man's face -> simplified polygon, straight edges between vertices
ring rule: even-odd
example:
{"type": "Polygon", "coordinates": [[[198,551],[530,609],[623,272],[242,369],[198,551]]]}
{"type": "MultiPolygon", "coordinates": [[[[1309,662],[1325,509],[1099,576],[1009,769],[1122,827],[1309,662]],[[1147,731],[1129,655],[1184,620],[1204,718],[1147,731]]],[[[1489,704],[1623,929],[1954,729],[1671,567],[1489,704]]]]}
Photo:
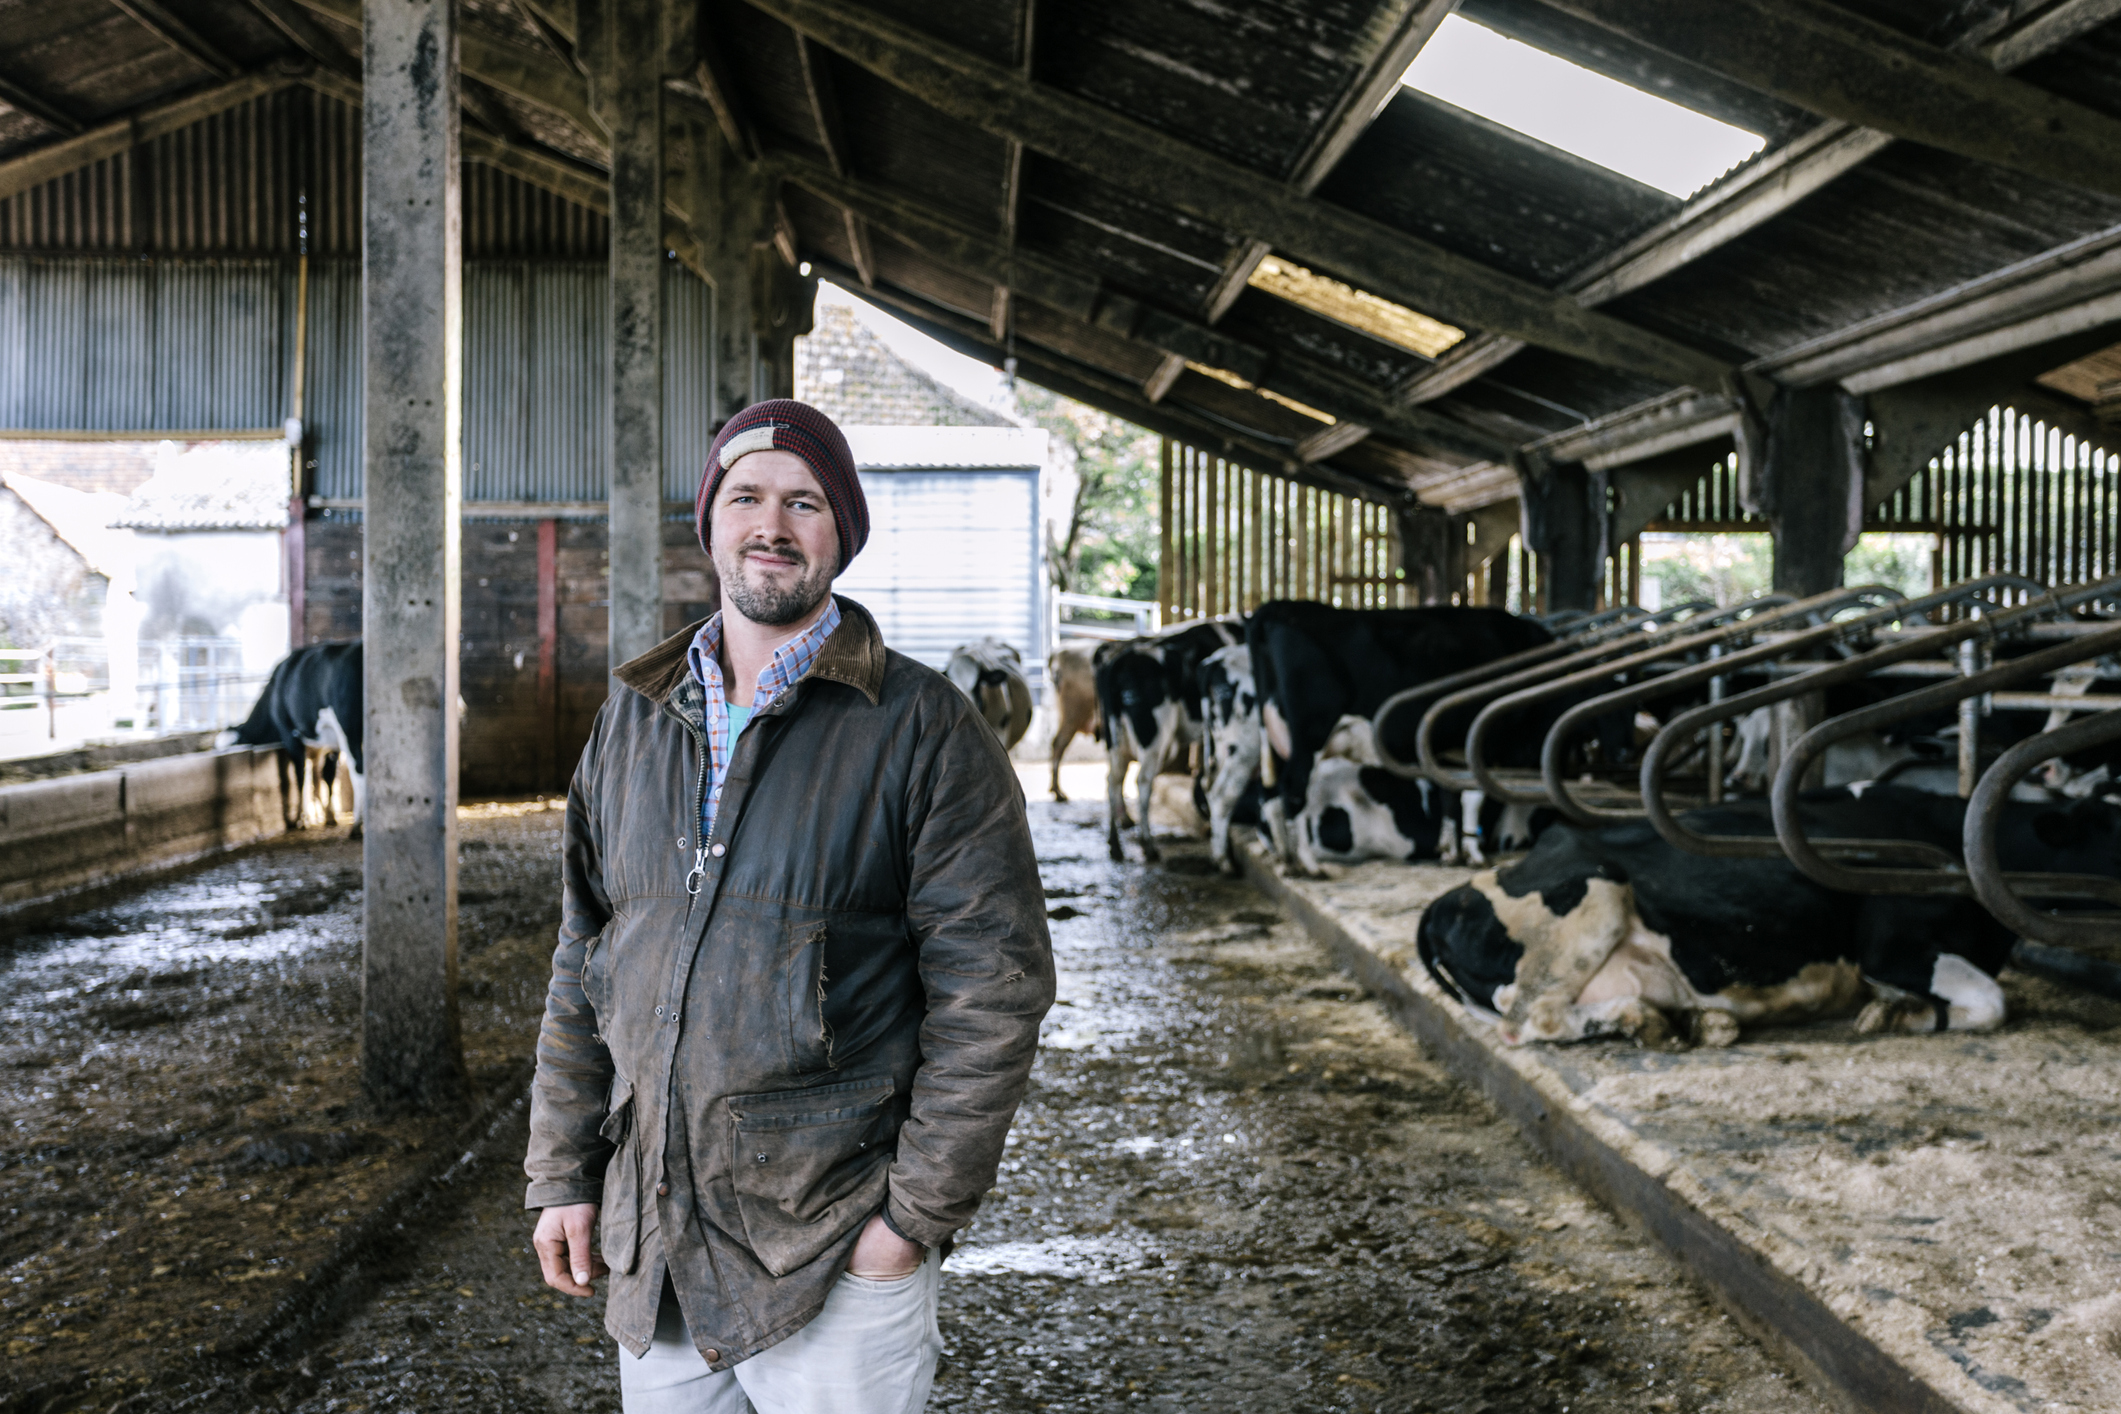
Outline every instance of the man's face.
{"type": "Polygon", "coordinates": [[[781,626],[799,622],[823,601],[838,570],[838,535],[831,508],[816,477],[798,456],[781,450],[763,450],[745,454],[730,467],[716,489],[710,518],[710,552],[721,581],[725,605],[758,625],[781,626]]]}

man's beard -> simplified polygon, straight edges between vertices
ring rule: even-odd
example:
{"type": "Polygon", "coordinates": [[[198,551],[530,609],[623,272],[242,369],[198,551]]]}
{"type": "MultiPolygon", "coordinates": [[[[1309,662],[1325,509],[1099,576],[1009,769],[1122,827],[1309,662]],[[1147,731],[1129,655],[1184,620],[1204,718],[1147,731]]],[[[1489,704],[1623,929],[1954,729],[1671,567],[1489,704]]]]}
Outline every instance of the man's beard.
{"type": "Polygon", "coordinates": [[[794,582],[784,587],[752,584],[745,576],[745,547],[740,547],[727,563],[716,561],[723,595],[744,617],[759,625],[777,627],[797,622],[817,608],[830,591],[833,574],[826,566],[811,566],[802,552],[792,546],[773,547],[772,554],[795,560],[799,573],[794,582]]]}

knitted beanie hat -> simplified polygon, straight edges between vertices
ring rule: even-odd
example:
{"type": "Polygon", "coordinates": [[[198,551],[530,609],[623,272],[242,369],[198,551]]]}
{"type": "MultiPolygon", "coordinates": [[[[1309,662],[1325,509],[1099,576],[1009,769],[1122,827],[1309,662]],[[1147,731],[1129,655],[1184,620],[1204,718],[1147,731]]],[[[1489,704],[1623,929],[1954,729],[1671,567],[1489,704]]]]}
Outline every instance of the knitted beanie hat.
{"type": "Polygon", "coordinates": [[[710,512],[716,488],[729,467],[749,452],[772,449],[789,452],[800,458],[816,476],[834,516],[840,550],[839,571],[843,572],[865,543],[869,532],[869,513],[851,450],[841,430],[819,409],[792,399],[772,399],[749,406],[729,419],[717,435],[708,454],[696,500],[695,519],[698,542],[711,553],[709,537],[710,512]]]}

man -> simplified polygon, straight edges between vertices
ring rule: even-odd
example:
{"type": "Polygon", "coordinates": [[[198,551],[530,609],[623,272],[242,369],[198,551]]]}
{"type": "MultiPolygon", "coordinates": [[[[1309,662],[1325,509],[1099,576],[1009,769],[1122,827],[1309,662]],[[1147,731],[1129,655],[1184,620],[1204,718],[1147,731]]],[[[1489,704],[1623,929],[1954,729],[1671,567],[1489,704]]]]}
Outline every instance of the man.
{"type": "Polygon", "coordinates": [[[570,789],[563,854],[564,909],[533,1089],[527,1206],[541,1209],[533,1241],[548,1285],[579,1297],[610,1272],[606,1327],[631,1356],[619,1362],[626,1414],[754,1410],[764,1414],[901,1414],[924,1406],[939,1350],[935,1298],[941,1254],[992,1182],[1055,984],[1042,895],[1020,788],[994,736],[946,678],[887,649],[870,614],[829,589],[868,536],[868,512],[847,442],[832,422],[807,404],[775,399],[738,413],[714,440],[696,502],[696,528],[721,577],[722,611],[619,668],[570,789]]]}

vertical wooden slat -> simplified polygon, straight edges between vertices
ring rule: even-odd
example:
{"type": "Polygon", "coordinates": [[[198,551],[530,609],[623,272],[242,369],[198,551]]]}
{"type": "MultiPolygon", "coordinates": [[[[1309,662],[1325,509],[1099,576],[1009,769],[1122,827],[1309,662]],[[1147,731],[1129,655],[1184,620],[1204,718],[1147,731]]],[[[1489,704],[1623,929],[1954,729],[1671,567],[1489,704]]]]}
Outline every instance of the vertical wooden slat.
{"type": "Polygon", "coordinates": [[[1175,532],[1173,447],[1170,438],[1160,438],[1159,469],[1159,534],[1158,597],[1162,621],[1168,623],[1176,620],[1173,597],[1175,567],[1174,536],[1175,532]]]}

